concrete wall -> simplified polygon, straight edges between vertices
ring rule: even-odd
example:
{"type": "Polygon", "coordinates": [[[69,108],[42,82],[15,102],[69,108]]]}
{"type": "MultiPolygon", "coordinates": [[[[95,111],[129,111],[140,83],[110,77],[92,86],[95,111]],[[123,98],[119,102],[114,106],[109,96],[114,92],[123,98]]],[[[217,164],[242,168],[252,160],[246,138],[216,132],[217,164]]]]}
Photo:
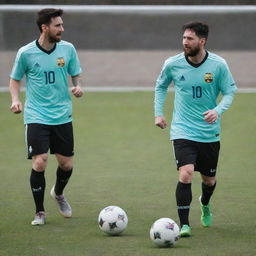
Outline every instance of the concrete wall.
{"type": "MultiPolygon", "coordinates": [[[[179,49],[181,45],[181,26],[185,23],[194,20],[199,20],[210,24],[210,35],[208,43],[208,47],[212,49],[223,50],[256,50],[256,37],[254,32],[256,19],[256,6],[245,7],[243,6],[216,7],[198,6],[176,7],[172,6],[130,7],[111,7],[105,6],[97,7],[79,6],[73,7],[61,6],[65,12],[63,17],[64,21],[65,31],[63,35],[63,39],[73,42],[78,49],[89,50],[154,49],[179,49]]],[[[35,24],[36,12],[46,6],[33,6],[30,8],[22,6],[16,10],[17,6],[11,10],[0,8],[0,50],[14,50],[38,37],[39,33],[35,24]]]]}
{"type": "Polygon", "coordinates": [[[77,5],[205,5],[203,4],[212,5],[249,5],[256,4],[256,0],[207,0],[207,4],[205,0],[0,0],[0,4],[41,4],[70,5],[70,4],[77,5]]]}
{"type": "MultiPolygon", "coordinates": [[[[181,25],[188,21],[197,19],[209,23],[211,29],[207,49],[215,52],[226,59],[237,82],[239,88],[256,88],[255,78],[256,56],[255,16],[255,9],[251,10],[217,9],[210,11],[204,8],[198,9],[191,7],[184,9],[165,7],[167,8],[146,8],[140,9],[124,8],[86,8],[82,11],[69,8],[65,10],[64,20],[65,32],[62,39],[73,42],[77,48],[82,67],[84,71],[83,78],[85,86],[94,88],[105,87],[147,87],[152,89],[165,59],[181,51],[181,25]]],[[[38,31],[34,21],[36,17],[34,6],[28,11],[21,8],[19,11],[2,10],[0,5],[0,59],[1,63],[0,74],[0,92],[3,87],[8,87],[9,77],[17,50],[23,45],[38,37],[38,31]]]]}

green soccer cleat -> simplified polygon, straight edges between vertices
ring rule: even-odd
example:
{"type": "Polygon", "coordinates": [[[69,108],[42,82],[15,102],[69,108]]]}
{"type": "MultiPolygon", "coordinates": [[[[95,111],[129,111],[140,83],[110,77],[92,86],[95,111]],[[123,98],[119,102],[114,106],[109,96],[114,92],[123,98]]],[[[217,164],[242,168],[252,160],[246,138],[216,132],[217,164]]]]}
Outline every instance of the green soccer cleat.
{"type": "Polygon", "coordinates": [[[192,235],[191,228],[190,226],[185,224],[186,225],[182,225],[182,227],[180,231],[180,237],[190,237],[192,235]]]}
{"type": "Polygon", "coordinates": [[[208,227],[212,225],[212,214],[210,208],[210,204],[207,205],[203,205],[201,202],[201,197],[199,198],[201,210],[202,214],[201,215],[201,222],[202,226],[207,227],[208,227]]]}

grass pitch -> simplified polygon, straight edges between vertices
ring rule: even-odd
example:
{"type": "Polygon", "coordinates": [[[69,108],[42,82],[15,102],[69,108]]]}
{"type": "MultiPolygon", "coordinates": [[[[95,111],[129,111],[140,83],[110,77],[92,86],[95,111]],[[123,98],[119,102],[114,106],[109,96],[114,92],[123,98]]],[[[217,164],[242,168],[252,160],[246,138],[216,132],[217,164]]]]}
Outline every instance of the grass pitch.
{"type": "MultiPolygon", "coordinates": [[[[223,115],[222,128],[222,142],[218,173],[218,182],[216,191],[212,199],[214,222],[212,228],[202,228],[200,224],[200,211],[197,198],[200,194],[200,183],[199,174],[195,175],[193,186],[193,199],[190,217],[193,234],[191,238],[180,239],[174,248],[166,249],[156,248],[149,239],[149,230],[152,223],[160,217],[170,217],[179,223],[176,211],[175,192],[177,173],[169,140],[169,129],[161,130],[154,126],[153,111],[153,92],[133,92],[129,93],[87,93],[83,98],[74,100],[75,166],[73,175],[65,193],[73,208],[73,219],[65,219],[59,215],[55,204],[50,198],[49,193],[55,179],[56,162],[54,156],[50,156],[46,176],[46,184],[45,205],[47,213],[47,225],[36,227],[30,225],[35,210],[29,185],[31,162],[26,159],[22,115],[15,115],[8,111],[11,97],[6,93],[0,93],[1,116],[0,114],[1,135],[0,173],[1,177],[0,196],[0,256],[7,256],[131,256],[192,255],[201,256],[251,256],[256,255],[255,239],[256,235],[256,201],[255,197],[256,163],[255,157],[256,139],[255,131],[256,125],[255,113],[256,105],[256,94],[238,94],[231,109],[223,115]],[[128,228],[121,236],[115,237],[107,236],[98,229],[97,218],[100,210],[109,205],[118,205],[127,211],[129,221],[128,228]]],[[[171,93],[166,105],[166,116],[170,116],[173,96],[171,93]]]]}

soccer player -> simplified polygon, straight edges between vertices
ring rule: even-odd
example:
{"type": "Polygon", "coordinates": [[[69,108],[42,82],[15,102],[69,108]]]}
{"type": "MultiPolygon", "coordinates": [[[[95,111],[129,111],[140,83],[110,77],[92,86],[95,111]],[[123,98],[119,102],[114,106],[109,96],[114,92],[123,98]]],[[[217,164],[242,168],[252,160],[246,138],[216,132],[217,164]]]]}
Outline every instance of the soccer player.
{"type": "Polygon", "coordinates": [[[60,213],[65,217],[72,217],[72,209],[63,194],[63,190],[68,182],[73,170],[73,149],[72,106],[68,83],[68,74],[72,77],[72,86],[71,91],[74,96],[80,98],[83,94],[80,75],[81,69],[78,57],[75,48],[71,43],[61,40],[62,31],[64,31],[62,18],[63,10],[49,8],[51,9],[43,9],[38,12],[37,24],[40,31],[40,35],[38,39],[26,45],[19,49],[10,77],[10,84],[9,86],[12,100],[11,111],[17,114],[22,112],[22,104],[19,98],[19,89],[21,85],[21,79],[26,75],[26,98],[24,110],[25,133],[28,155],[28,159],[32,159],[32,169],[30,179],[31,188],[36,208],[36,213],[31,225],[40,225],[45,224],[44,193],[45,191],[45,170],[47,166],[48,154],[49,148],[51,154],[55,154],[58,164],[56,175],[56,183],[52,188],[50,193],[52,197],[57,203],[60,213]]]}
{"type": "Polygon", "coordinates": [[[174,153],[179,174],[179,178],[176,189],[176,200],[181,229],[180,233],[181,237],[187,237],[191,236],[191,227],[189,221],[189,214],[192,197],[191,185],[194,173],[194,171],[199,171],[202,179],[202,193],[199,199],[202,214],[201,217],[201,224],[205,227],[212,225],[212,215],[209,201],[213,193],[216,186],[216,174],[218,158],[220,146],[220,120],[221,116],[231,105],[236,88],[234,80],[225,60],[217,55],[210,52],[205,49],[208,35],[208,25],[198,22],[191,22],[183,26],[183,52],[166,60],[156,83],[155,92],[155,125],[163,129],[167,127],[167,122],[164,116],[163,108],[169,85],[173,81],[175,94],[174,107],[170,133],[171,139],[173,142],[174,153]],[[217,98],[221,92],[222,95],[221,101],[217,104],[217,98]]]}

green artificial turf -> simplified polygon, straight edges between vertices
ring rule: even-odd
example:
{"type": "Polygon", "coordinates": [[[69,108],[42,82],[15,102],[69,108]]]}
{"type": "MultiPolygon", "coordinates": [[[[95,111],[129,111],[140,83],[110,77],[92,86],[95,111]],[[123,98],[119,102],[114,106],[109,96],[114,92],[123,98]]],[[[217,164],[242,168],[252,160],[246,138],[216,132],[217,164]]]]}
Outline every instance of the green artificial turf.
{"type": "MultiPolygon", "coordinates": [[[[14,115],[9,111],[10,99],[8,93],[0,93],[0,103],[1,111],[0,120],[1,134],[0,175],[1,179],[0,194],[0,256],[145,256],[178,255],[195,256],[256,256],[256,198],[255,193],[256,167],[256,120],[255,116],[256,102],[256,94],[237,94],[232,107],[223,116],[221,150],[217,175],[218,183],[212,201],[214,220],[213,227],[203,228],[200,224],[200,212],[198,200],[201,183],[198,173],[195,175],[193,183],[193,199],[190,217],[193,235],[189,238],[183,238],[178,241],[174,248],[160,249],[154,246],[149,237],[149,230],[155,220],[162,217],[173,218],[179,225],[176,208],[175,191],[178,176],[169,139],[169,129],[162,130],[154,126],[153,109],[153,92],[131,92],[127,93],[99,92],[89,92],[80,99],[74,99],[74,123],[75,145],[74,172],[66,189],[65,194],[73,209],[73,218],[65,219],[59,215],[55,204],[48,195],[55,180],[56,161],[54,156],[50,156],[46,175],[46,184],[45,205],[47,217],[46,225],[38,227],[30,224],[34,214],[34,206],[29,184],[29,178],[31,170],[31,161],[26,160],[26,156],[22,115],[14,115]],[[129,219],[128,227],[121,236],[113,237],[107,236],[98,228],[97,219],[101,209],[109,205],[118,205],[126,211],[129,219]]],[[[167,119],[171,118],[173,95],[171,92],[165,106],[167,119]]]]}

